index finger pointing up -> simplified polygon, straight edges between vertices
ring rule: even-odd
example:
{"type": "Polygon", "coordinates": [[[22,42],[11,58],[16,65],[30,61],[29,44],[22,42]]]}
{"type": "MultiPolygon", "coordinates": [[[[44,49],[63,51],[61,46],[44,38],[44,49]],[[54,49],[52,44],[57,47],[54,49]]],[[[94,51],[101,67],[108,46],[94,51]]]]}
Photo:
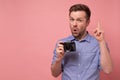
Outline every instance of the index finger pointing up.
{"type": "Polygon", "coordinates": [[[101,29],[101,26],[99,21],[98,20],[97,28],[100,29],[101,29]]]}
{"type": "Polygon", "coordinates": [[[97,30],[102,30],[102,25],[101,27],[100,21],[98,21],[97,26],[97,30]]]}

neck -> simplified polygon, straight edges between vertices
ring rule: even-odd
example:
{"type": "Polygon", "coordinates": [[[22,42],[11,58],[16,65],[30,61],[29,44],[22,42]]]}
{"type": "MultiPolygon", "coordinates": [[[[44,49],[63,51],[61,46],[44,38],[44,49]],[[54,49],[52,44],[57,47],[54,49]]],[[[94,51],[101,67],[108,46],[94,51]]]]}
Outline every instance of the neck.
{"type": "Polygon", "coordinates": [[[82,35],[76,38],[77,39],[80,41],[87,35],[87,31],[86,31],[82,34],[80,34],[82,35]]]}

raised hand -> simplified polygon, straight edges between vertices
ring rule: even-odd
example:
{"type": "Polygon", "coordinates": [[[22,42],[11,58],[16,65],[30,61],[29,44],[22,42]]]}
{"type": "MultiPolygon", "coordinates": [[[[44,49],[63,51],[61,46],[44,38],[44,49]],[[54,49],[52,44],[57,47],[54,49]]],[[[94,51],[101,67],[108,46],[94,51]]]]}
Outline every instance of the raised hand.
{"type": "Polygon", "coordinates": [[[104,40],[104,33],[102,29],[101,30],[101,26],[99,22],[98,21],[97,27],[98,28],[94,29],[93,34],[98,41],[100,41],[104,40]]]}

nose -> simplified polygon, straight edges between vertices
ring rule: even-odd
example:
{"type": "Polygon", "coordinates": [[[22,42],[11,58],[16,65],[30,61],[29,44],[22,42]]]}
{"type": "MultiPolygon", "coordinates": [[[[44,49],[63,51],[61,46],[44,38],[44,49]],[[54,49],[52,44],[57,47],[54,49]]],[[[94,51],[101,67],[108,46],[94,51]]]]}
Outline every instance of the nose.
{"type": "Polygon", "coordinates": [[[77,22],[75,20],[73,23],[74,28],[75,27],[77,27],[77,22]]]}

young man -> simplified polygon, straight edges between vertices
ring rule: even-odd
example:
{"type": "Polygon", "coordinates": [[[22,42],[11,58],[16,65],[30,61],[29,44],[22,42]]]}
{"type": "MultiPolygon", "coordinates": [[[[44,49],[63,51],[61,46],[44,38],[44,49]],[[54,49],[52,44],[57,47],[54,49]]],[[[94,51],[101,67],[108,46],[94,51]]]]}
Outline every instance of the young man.
{"type": "Polygon", "coordinates": [[[60,75],[62,72],[62,80],[99,80],[99,74],[100,70],[102,70],[106,73],[108,74],[109,73],[112,71],[112,62],[109,51],[104,38],[103,32],[100,28],[100,27],[99,23],[98,26],[94,31],[94,37],[89,34],[87,30],[86,30],[90,22],[91,11],[90,10],[87,5],[81,4],[76,4],[72,6],[71,6],[69,10],[69,19],[70,27],[72,35],[57,42],[54,52],[53,61],[52,60],[51,71],[53,76],[56,77],[60,75]],[[76,51],[72,52],[66,52],[64,51],[64,47],[63,43],[69,41],[75,42],[76,46],[76,51]]]}

